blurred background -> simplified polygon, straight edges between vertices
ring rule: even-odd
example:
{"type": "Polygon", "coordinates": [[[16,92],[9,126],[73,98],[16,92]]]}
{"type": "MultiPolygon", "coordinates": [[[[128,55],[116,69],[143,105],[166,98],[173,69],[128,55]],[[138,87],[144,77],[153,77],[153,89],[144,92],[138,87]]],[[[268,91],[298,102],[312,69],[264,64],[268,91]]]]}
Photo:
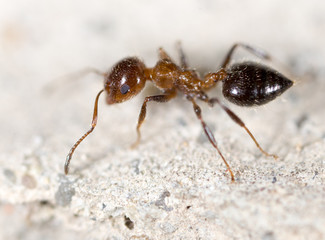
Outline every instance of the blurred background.
{"type": "MultiPolygon", "coordinates": [[[[321,1],[283,1],[279,0],[267,1],[245,0],[241,1],[211,0],[150,1],[146,0],[133,1],[129,0],[120,1],[40,0],[0,0],[0,169],[0,175],[1,239],[69,239],[79,237],[83,240],[85,230],[78,230],[66,226],[56,214],[58,200],[54,200],[66,153],[77,138],[89,127],[95,95],[102,88],[103,80],[91,74],[74,82],[63,76],[91,66],[106,72],[117,61],[127,56],[139,56],[150,68],[157,60],[157,49],[162,46],[174,59],[178,59],[175,43],[181,41],[190,66],[203,73],[217,69],[232,44],[242,42],[267,50],[298,83],[287,97],[291,103],[286,107],[287,113],[281,114],[282,118],[294,121],[306,121],[310,112],[314,114],[311,122],[316,123],[305,128],[305,141],[323,140],[325,133],[323,107],[324,103],[325,73],[325,3],[321,1]],[[31,220],[35,201],[39,203],[50,204],[51,218],[38,216],[37,224],[31,220]],[[46,87],[56,81],[49,92],[46,87]],[[53,231],[53,236],[47,235],[53,231]]],[[[96,132],[77,154],[91,152],[96,157],[104,149],[129,145],[135,137],[134,127],[144,94],[124,105],[113,106],[108,110],[103,98],[100,102],[101,123],[96,132]]],[[[159,112],[160,116],[152,119],[160,124],[166,120],[168,111],[176,111],[183,103],[177,103],[175,108],[172,104],[159,112]]],[[[251,125],[257,132],[264,129],[268,133],[273,132],[260,121],[259,127],[253,118],[251,125]]],[[[280,121],[265,113],[268,125],[281,125],[280,121]]],[[[249,54],[240,50],[238,55],[246,58],[249,54]]],[[[74,215],[68,210],[61,210],[60,214],[74,215]]],[[[113,239],[109,232],[105,237],[97,239],[113,239]]],[[[154,127],[155,123],[150,122],[147,129],[154,127]]],[[[145,130],[150,139],[150,130],[145,130]]],[[[297,142],[304,144],[302,137],[297,142]]],[[[263,118],[264,112],[258,115],[263,118]]],[[[192,122],[196,121],[191,114],[192,122]]],[[[176,126],[171,125],[170,131],[176,126]]]]}

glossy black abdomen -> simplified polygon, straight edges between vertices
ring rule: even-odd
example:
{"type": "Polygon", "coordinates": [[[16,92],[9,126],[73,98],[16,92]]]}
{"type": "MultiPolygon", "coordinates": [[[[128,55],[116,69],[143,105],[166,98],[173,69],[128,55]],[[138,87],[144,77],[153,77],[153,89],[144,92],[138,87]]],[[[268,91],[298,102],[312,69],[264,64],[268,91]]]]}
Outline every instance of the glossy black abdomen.
{"type": "Polygon", "coordinates": [[[231,102],[236,104],[240,106],[253,106],[266,104],[280,95],[290,87],[293,85],[293,82],[278,72],[264,65],[252,62],[242,62],[244,63],[233,64],[227,71],[227,77],[223,81],[223,96],[231,102]]]}

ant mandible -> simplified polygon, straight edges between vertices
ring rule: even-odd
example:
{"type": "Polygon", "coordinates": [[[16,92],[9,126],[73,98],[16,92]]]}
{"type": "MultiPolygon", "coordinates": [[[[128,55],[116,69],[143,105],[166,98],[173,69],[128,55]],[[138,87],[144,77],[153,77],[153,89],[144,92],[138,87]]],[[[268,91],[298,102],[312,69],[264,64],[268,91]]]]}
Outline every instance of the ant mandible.
{"type": "Polygon", "coordinates": [[[225,98],[236,105],[243,106],[256,106],[265,104],[276,98],[293,85],[293,82],[278,72],[266,66],[255,62],[247,61],[230,65],[230,61],[235,49],[241,47],[260,58],[266,60],[272,59],[268,54],[261,50],[242,43],[237,43],[232,46],[218,71],[206,74],[204,78],[200,79],[196,71],[189,69],[183,52],[179,44],[179,50],[181,66],[177,65],[161,47],[159,50],[159,59],[156,65],[152,68],[147,68],[142,61],[135,57],[124,58],[115,65],[109,73],[102,73],[96,70],[91,71],[104,77],[104,87],[96,96],[91,127],[73,146],[67,156],[64,168],[66,174],[68,174],[70,162],[73,154],[78,145],[93,131],[97,123],[98,101],[101,94],[105,91],[107,92],[106,101],[109,105],[123,102],[138,94],[144,88],[146,81],[152,81],[156,87],[162,90],[163,94],[146,97],[142,105],[137,124],[137,141],[131,146],[135,147],[139,142],[141,137],[140,128],[146,116],[147,108],[147,103],[153,101],[162,103],[167,102],[176,96],[178,91],[183,93],[187,99],[192,103],[194,111],[203,128],[204,131],[210,142],[217,151],[225,164],[231,176],[231,181],[235,180],[234,175],[229,165],[217,145],[216,141],[212,132],[203,119],[201,109],[196,101],[198,99],[212,106],[217,103],[228,115],[235,123],[244,128],[261,152],[265,155],[277,158],[276,155],[267,153],[259,144],[253,135],[240,118],[217,98],[209,98],[205,91],[215,87],[218,82],[222,82],[222,92],[225,98]]]}

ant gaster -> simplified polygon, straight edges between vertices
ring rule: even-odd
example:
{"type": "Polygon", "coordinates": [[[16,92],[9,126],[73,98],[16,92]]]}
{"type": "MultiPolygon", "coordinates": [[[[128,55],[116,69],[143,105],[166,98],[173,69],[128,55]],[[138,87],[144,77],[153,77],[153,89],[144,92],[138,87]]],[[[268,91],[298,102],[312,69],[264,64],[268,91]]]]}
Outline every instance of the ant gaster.
{"type": "Polygon", "coordinates": [[[198,99],[212,106],[217,103],[228,115],[235,123],[244,128],[261,152],[265,155],[277,158],[277,156],[266,152],[259,144],[253,135],[240,118],[217,98],[209,98],[205,91],[215,87],[218,82],[222,82],[222,92],[226,99],[235,104],[241,106],[255,106],[265,104],[276,98],[293,85],[293,82],[278,72],[264,65],[248,61],[231,65],[230,62],[235,49],[240,46],[255,55],[265,60],[271,60],[270,56],[265,52],[247,45],[238,43],[233,45],[226,56],[219,70],[206,74],[204,78],[200,79],[196,71],[189,69],[183,52],[179,44],[179,50],[181,65],[177,65],[161,47],[159,50],[159,59],[156,65],[152,68],[147,68],[142,61],[135,57],[124,58],[115,65],[109,73],[102,73],[96,70],[91,71],[105,77],[104,87],[96,96],[91,127],[73,146],[67,156],[65,166],[65,173],[68,174],[70,161],[75,150],[82,140],[86,138],[94,129],[97,123],[98,101],[101,94],[105,91],[107,104],[114,104],[123,102],[138,94],[145,86],[146,81],[152,81],[156,87],[162,90],[163,94],[146,97],[142,105],[137,124],[137,141],[131,146],[135,147],[139,143],[141,135],[140,128],[146,116],[147,108],[147,103],[153,101],[162,103],[167,102],[176,96],[178,91],[183,93],[188,101],[192,103],[194,111],[203,128],[204,131],[210,142],[217,151],[225,164],[231,176],[231,180],[234,181],[234,175],[229,165],[217,145],[216,141],[212,132],[203,119],[201,109],[197,103],[198,99]]]}

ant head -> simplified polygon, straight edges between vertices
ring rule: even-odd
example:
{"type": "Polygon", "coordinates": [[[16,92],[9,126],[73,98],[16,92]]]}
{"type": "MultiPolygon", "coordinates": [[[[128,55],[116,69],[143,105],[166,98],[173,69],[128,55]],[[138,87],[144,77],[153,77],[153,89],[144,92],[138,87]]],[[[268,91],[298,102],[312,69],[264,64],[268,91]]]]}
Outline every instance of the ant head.
{"type": "Polygon", "coordinates": [[[106,77],[105,82],[104,88],[108,95],[106,100],[108,104],[120,103],[127,100],[136,95],[144,88],[146,79],[144,74],[145,66],[142,61],[134,57],[131,57],[123,59],[114,66],[111,71],[106,77]]]}

